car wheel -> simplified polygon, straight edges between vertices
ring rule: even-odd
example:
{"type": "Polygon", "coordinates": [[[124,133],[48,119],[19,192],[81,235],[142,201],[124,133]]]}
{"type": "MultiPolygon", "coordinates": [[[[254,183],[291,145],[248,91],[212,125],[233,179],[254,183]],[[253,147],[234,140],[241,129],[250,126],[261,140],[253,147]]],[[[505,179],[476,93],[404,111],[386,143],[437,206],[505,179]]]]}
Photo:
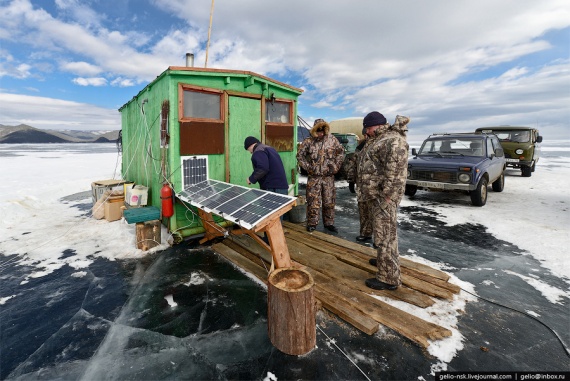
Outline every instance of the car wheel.
{"type": "Polygon", "coordinates": [[[482,177],[476,189],[470,192],[471,201],[474,206],[483,206],[486,204],[487,198],[487,191],[488,181],[486,177],[482,177]]]}
{"type": "Polygon", "coordinates": [[[494,192],[502,192],[504,188],[504,184],[505,178],[504,173],[505,172],[501,173],[500,177],[492,183],[492,188],[494,192]]]}
{"type": "Polygon", "coordinates": [[[404,194],[407,196],[412,197],[416,194],[418,187],[414,185],[406,185],[404,194]]]}
{"type": "Polygon", "coordinates": [[[534,172],[535,170],[536,162],[534,162],[531,168],[531,172],[534,172]]]}
{"type": "Polygon", "coordinates": [[[531,167],[529,166],[523,166],[521,167],[522,177],[531,177],[532,171],[531,167]]]}

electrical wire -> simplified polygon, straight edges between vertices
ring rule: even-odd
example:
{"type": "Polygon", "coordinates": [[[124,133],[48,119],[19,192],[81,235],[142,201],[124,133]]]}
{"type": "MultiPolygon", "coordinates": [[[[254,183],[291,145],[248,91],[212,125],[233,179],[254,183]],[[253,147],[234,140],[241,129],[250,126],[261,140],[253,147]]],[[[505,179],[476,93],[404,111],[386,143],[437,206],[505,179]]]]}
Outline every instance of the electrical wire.
{"type": "Polygon", "coordinates": [[[536,321],[545,327],[551,332],[552,332],[562,346],[567,356],[570,357],[570,351],[564,343],[556,331],[549,326],[545,323],[530,314],[502,304],[480,296],[473,293],[462,288],[459,288],[463,291],[477,298],[487,302],[501,307],[506,308],[526,316],[536,321]]]}
{"type": "Polygon", "coordinates": [[[317,324],[316,327],[324,334],[331,344],[335,346],[355,367],[362,373],[367,380],[371,381],[369,377],[366,374],[349,356],[337,345],[335,341],[328,336],[321,327],[317,324]]]}

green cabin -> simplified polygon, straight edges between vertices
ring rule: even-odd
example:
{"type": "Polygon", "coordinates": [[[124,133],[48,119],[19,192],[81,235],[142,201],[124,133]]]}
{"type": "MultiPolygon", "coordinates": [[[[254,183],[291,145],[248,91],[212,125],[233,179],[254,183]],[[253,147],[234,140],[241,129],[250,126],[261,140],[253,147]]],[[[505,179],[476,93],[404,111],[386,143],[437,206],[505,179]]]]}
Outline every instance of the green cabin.
{"type": "MultiPolygon", "coordinates": [[[[148,204],[161,209],[161,188],[167,183],[176,195],[184,189],[184,161],[189,158],[206,158],[208,178],[248,187],[246,177],[252,173],[251,154],[243,148],[246,136],[256,136],[260,141],[275,148],[279,153],[283,162],[289,184],[289,195],[298,195],[297,164],[296,156],[297,150],[297,100],[302,90],[249,71],[186,67],[169,67],[120,109],[122,121],[122,176],[126,181],[148,187],[148,204]]],[[[175,242],[203,235],[204,229],[194,207],[174,197],[175,203],[172,217],[166,218],[161,215],[162,221],[173,235],[175,242]]],[[[219,218],[217,222],[223,225],[232,224],[219,218]]],[[[257,189],[258,184],[248,186],[257,189]]]]}

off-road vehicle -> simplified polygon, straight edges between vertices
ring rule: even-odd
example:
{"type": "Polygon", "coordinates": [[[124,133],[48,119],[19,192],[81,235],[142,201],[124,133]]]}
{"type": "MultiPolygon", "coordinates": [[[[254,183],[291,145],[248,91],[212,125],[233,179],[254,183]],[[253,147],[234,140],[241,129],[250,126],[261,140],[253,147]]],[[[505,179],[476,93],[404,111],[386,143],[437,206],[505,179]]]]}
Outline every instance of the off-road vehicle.
{"type": "Polygon", "coordinates": [[[346,179],[346,165],[345,165],[354,153],[356,148],[358,145],[359,139],[357,135],[353,133],[332,133],[332,135],[336,137],[344,148],[345,152],[345,155],[342,167],[339,171],[335,176],[335,180],[342,180],[346,179]]]}
{"type": "Polygon", "coordinates": [[[407,196],[413,197],[419,189],[434,191],[463,191],[469,194],[473,205],[482,206],[486,204],[487,198],[487,188],[490,183],[495,192],[502,192],[504,188],[504,173],[506,166],[504,151],[499,140],[495,135],[482,133],[458,133],[454,134],[432,134],[423,143],[418,152],[414,147],[411,152],[413,156],[408,163],[408,171],[405,192],[407,196]]]}
{"type": "Polygon", "coordinates": [[[535,170],[536,163],[538,162],[540,154],[540,145],[542,138],[536,128],[515,126],[501,126],[497,127],[486,127],[475,129],[479,133],[493,133],[498,137],[504,150],[507,164],[507,167],[520,168],[523,177],[530,177],[535,170]]]}

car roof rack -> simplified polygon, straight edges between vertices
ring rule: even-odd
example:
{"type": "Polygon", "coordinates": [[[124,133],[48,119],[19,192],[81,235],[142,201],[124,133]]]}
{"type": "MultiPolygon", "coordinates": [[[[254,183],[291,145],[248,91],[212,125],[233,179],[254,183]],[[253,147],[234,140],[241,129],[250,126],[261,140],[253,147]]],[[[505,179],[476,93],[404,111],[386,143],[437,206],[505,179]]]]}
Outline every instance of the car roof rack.
{"type": "Polygon", "coordinates": [[[473,132],[463,132],[449,133],[445,132],[447,133],[433,133],[427,137],[430,138],[440,136],[450,136],[467,135],[477,135],[477,133],[473,132]]]}

